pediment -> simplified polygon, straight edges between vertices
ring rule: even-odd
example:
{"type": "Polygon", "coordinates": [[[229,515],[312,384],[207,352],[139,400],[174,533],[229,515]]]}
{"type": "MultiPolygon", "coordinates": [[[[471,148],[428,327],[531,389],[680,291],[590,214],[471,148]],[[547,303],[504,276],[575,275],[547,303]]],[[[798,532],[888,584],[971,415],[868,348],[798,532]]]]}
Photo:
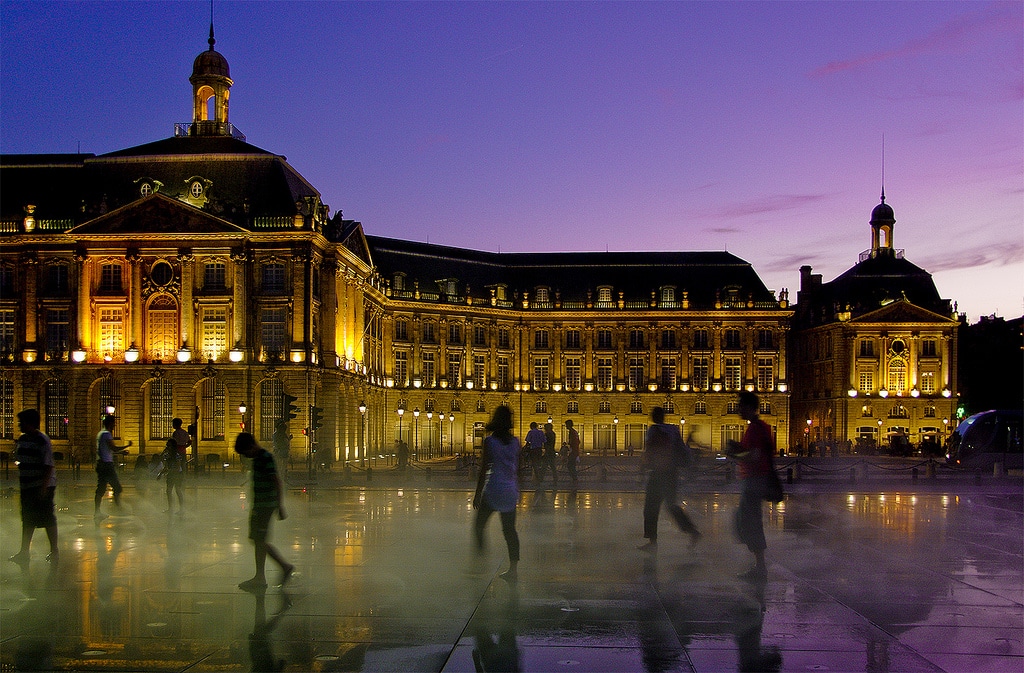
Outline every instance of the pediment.
{"type": "Polygon", "coordinates": [[[950,317],[941,315],[920,307],[905,299],[900,299],[852,319],[851,323],[947,323],[956,322],[950,317]]]}
{"type": "Polygon", "coordinates": [[[155,192],[127,205],[88,221],[70,230],[70,235],[103,235],[108,236],[171,235],[226,234],[245,233],[244,229],[180,201],[155,192]]]}

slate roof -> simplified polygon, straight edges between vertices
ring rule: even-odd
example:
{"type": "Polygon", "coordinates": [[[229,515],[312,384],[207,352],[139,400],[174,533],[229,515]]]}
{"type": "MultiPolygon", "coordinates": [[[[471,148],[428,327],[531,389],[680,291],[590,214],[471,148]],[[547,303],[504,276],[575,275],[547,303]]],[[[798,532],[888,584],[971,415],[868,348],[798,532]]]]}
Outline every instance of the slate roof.
{"type": "Polygon", "coordinates": [[[740,301],[769,302],[776,307],[775,299],[749,263],[727,252],[603,252],[495,253],[374,236],[366,236],[374,263],[379,273],[389,281],[396,272],[406,273],[408,288],[417,280],[422,291],[434,292],[438,289],[437,280],[457,279],[461,293],[469,286],[473,297],[489,297],[487,286],[506,284],[510,293],[527,290],[533,296],[535,287],[549,287],[552,293],[558,290],[562,301],[585,301],[588,289],[596,301],[598,285],[613,286],[613,299],[622,291],[626,301],[647,300],[663,286],[676,286],[677,300],[681,300],[683,290],[688,291],[692,308],[710,308],[714,306],[717,291],[724,293],[727,288],[735,288],[740,301]]]}

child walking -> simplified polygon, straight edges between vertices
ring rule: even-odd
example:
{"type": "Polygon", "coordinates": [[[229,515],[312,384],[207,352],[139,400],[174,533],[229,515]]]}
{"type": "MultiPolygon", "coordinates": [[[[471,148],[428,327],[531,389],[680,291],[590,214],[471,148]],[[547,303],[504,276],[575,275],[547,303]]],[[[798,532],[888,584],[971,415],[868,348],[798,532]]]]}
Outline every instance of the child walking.
{"type": "Polygon", "coordinates": [[[252,460],[252,493],[249,537],[253,541],[255,550],[255,576],[239,584],[239,588],[248,591],[266,589],[265,563],[268,555],[279,565],[282,571],[281,587],[287,582],[294,571],[294,566],[286,561],[276,548],[268,542],[270,523],[275,510],[281,521],[287,517],[282,501],[282,487],[276,471],[273,456],[259,445],[252,434],[243,431],[236,439],[234,451],[252,460]]]}

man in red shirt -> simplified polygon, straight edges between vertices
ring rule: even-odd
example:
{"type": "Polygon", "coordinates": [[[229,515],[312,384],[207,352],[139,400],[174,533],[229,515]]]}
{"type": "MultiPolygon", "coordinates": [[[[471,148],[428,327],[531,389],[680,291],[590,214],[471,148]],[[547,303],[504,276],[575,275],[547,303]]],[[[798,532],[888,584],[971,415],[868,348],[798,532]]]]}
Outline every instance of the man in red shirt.
{"type": "Polygon", "coordinates": [[[765,554],[766,544],[763,525],[761,503],[765,498],[768,476],[773,468],[775,445],[770,426],[758,418],[759,400],[755,393],[744,391],[738,395],[739,416],[748,422],[748,426],[740,442],[728,441],[727,454],[737,461],[741,487],[740,503],[735,516],[735,528],[738,539],[755,555],[755,566],[740,576],[745,579],[763,582],[767,577],[765,554]]]}

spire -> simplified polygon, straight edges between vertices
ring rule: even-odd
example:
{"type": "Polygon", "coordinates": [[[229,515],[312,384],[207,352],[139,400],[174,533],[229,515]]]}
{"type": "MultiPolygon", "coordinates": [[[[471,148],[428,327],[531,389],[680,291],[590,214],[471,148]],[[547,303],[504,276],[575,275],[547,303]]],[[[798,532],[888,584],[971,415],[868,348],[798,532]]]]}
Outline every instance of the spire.
{"type": "Polygon", "coordinates": [[[215,51],[214,47],[215,43],[214,32],[214,27],[211,19],[210,30],[210,35],[208,40],[209,46],[209,51],[215,51]]]}

